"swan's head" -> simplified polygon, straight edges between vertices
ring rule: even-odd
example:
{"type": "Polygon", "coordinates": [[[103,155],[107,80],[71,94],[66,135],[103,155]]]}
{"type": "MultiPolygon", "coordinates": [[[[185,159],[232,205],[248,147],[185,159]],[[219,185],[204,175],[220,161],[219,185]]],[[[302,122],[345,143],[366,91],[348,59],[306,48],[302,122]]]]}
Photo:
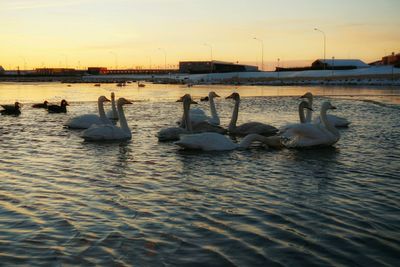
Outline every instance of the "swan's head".
{"type": "Polygon", "coordinates": [[[228,99],[234,99],[232,100],[238,101],[240,100],[240,96],[239,93],[235,92],[230,95],[225,98],[228,99]]]}
{"type": "Polygon", "coordinates": [[[313,96],[311,92],[308,92],[306,93],[299,98],[305,98],[309,100],[313,98],[313,96]]]}
{"type": "Polygon", "coordinates": [[[189,94],[185,94],[185,95],[179,98],[176,102],[183,102],[184,104],[186,103],[193,104],[197,104],[197,102],[193,101],[191,95],[189,94]]]}
{"type": "Polygon", "coordinates": [[[42,103],[45,105],[49,104],[48,103],[48,101],[46,100],[42,103]]]}
{"type": "Polygon", "coordinates": [[[299,108],[302,109],[307,109],[311,111],[313,111],[313,109],[312,109],[307,101],[303,101],[299,104],[299,108]]]}
{"type": "Polygon", "coordinates": [[[114,100],[115,100],[115,96],[114,92],[111,92],[111,99],[114,100]]]}
{"type": "Polygon", "coordinates": [[[209,92],[209,98],[210,98],[221,97],[214,92],[214,91],[210,91],[212,92],[209,92]]]}
{"type": "Polygon", "coordinates": [[[14,102],[16,103],[14,105],[16,109],[20,109],[22,106],[22,104],[18,102],[14,102]]]}
{"type": "Polygon", "coordinates": [[[61,105],[62,107],[69,106],[69,104],[64,98],[61,102],[61,105]]]}
{"type": "Polygon", "coordinates": [[[101,96],[98,98],[98,102],[102,103],[105,102],[110,102],[110,100],[104,96],[101,96]]]}
{"type": "Polygon", "coordinates": [[[329,101],[325,101],[322,105],[321,109],[324,110],[333,109],[331,110],[337,109],[336,107],[332,105],[329,101]]]}
{"type": "Polygon", "coordinates": [[[122,97],[123,98],[119,98],[117,102],[117,105],[122,106],[128,104],[133,104],[132,102],[122,97]]]}

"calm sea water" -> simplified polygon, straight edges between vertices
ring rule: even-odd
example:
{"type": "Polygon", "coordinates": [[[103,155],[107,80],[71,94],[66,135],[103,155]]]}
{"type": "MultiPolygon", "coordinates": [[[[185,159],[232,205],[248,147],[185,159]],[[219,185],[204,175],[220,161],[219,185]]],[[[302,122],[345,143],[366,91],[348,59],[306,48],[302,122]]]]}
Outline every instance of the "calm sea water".
{"type": "MultiPolygon", "coordinates": [[[[75,265],[132,266],[397,266],[400,259],[400,112],[399,89],[387,88],[257,87],[201,87],[187,88],[179,86],[151,85],[138,89],[134,83],[121,89],[107,84],[99,88],[84,84],[14,84],[0,84],[0,104],[17,100],[25,104],[19,117],[0,116],[0,265],[8,266],[25,265],[62,266],[75,265]],[[172,100],[187,92],[199,97],[213,89],[223,97],[236,90],[243,96],[238,122],[261,121],[277,126],[297,121],[298,96],[310,90],[317,95],[315,109],[319,110],[320,102],[327,99],[338,107],[334,114],[348,118],[352,123],[350,128],[341,131],[341,140],[333,148],[297,150],[256,148],[229,152],[207,153],[181,151],[171,143],[158,143],[155,134],[160,128],[172,125],[181,116],[182,106],[172,100]],[[83,142],[79,132],[63,128],[63,123],[70,117],[96,111],[96,98],[102,94],[108,95],[113,90],[117,95],[140,101],[124,108],[133,134],[130,142],[104,144],[83,142]],[[45,100],[58,101],[63,98],[69,100],[71,105],[67,114],[48,114],[43,110],[32,110],[29,104],[45,100]]],[[[216,102],[223,126],[228,124],[233,105],[231,101],[220,99],[216,102]]],[[[199,107],[208,108],[204,102],[199,107]]]]}

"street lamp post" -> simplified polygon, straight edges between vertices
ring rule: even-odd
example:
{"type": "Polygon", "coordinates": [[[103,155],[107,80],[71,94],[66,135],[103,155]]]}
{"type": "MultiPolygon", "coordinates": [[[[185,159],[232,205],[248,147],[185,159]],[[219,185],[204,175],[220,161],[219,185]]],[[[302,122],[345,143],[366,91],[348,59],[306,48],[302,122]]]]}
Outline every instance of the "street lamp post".
{"type": "Polygon", "coordinates": [[[162,51],[164,54],[164,67],[165,71],[167,68],[167,64],[166,63],[167,59],[167,55],[166,50],[162,48],[158,48],[158,50],[162,51]]]}
{"type": "Polygon", "coordinates": [[[204,45],[209,47],[210,49],[210,58],[212,62],[213,60],[213,50],[212,45],[205,43],[204,45]]]}
{"type": "Polygon", "coordinates": [[[322,33],[323,34],[324,42],[324,71],[326,68],[326,61],[325,63],[326,59],[326,37],[325,32],[317,28],[314,28],[315,31],[318,31],[322,33]]]}
{"type": "Polygon", "coordinates": [[[111,53],[114,57],[115,65],[115,69],[118,69],[118,55],[112,51],[110,51],[110,55],[111,53]]]}
{"type": "Polygon", "coordinates": [[[259,41],[261,44],[261,59],[262,57],[261,62],[262,60],[261,69],[263,72],[264,68],[264,47],[263,40],[259,39],[255,37],[252,39],[259,41]]]}
{"type": "Polygon", "coordinates": [[[279,72],[280,72],[279,68],[280,58],[278,58],[277,61],[277,74],[279,80],[279,72]]]}

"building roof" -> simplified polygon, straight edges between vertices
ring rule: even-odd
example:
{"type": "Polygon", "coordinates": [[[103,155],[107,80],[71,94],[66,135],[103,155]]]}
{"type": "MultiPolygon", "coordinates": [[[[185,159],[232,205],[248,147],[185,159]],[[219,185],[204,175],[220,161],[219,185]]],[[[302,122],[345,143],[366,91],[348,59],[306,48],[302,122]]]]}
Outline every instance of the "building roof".
{"type": "Polygon", "coordinates": [[[337,67],[338,66],[352,66],[360,68],[369,67],[369,65],[362,61],[358,59],[333,59],[335,60],[329,59],[325,59],[327,60],[322,59],[318,59],[315,61],[318,61],[327,65],[327,66],[331,66],[333,61],[333,65],[337,67]]]}

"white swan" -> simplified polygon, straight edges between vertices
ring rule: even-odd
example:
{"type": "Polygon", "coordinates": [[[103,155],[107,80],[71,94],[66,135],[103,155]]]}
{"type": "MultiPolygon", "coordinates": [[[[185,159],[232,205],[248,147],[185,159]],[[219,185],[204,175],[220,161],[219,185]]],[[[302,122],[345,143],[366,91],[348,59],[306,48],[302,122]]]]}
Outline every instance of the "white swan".
{"type": "MultiPolygon", "coordinates": [[[[300,123],[307,123],[305,114],[304,113],[304,109],[307,109],[307,111],[311,111],[313,110],[309,107],[309,103],[306,101],[301,101],[301,102],[298,107],[298,110],[300,123]]],[[[284,132],[293,127],[296,127],[297,123],[290,123],[292,124],[288,124],[280,128],[279,129],[278,135],[280,135],[284,132]]]]}
{"type": "Polygon", "coordinates": [[[117,121],[118,121],[118,114],[115,103],[115,95],[113,91],[111,94],[111,104],[112,110],[111,110],[107,112],[107,116],[110,120],[117,121]]]}
{"type": "Polygon", "coordinates": [[[120,126],[120,127],[111,124],[103,125],[94,125],[89,128],[82,133],[82,137],[87,141],[120,141],[127,140],[131,139],[132,135],[127,123],[123,109],[123,105],[132,104],[132,102],[127,100],[124,98],[119,98],[117,102],[117,108],[120,126]]]}
{"type": "Polygon", "coordinates": [[[255,134],[250,134],[243,138],[239,144],[235,143],[228,137],[217,133],[212,133],[208,132],[206,133],[192,134],[186,135],[182,135],[179,141],[173,143],[185,149],[197,150],[210,151],[224,151],[238,149],[245,149],[249,148],[252,143],[256,141],[262,142],[266,142],[266,137],[261,135],[255,134]]]}
{"type": "Polygon", "coordinates": [[[105,102],[109,102],[111,101],[104,96],[100,96],[98,99],[98,107],[99,115],[93,114],[87,114],[78,116],[70,119],[66,124],[67,127],[75,129],[86,129],[96,124],[111,124],[111,121],[106,117],[103,103],[105,102]]]}
{"type": "MultiPolygon", "coordinates": [[[[348,127],[350,123],[347,119],[337,116],[329,114],[327,116],[327,120],[328,120],[336,127],[348,127]]],[[[313,100],[313,96],[311,92],[307,92],[307,93],[300,97],[302,98],[306,98],[309,104],[309,106],[312,110],[313,100]]],[[[312,120],[312,115],[311,110],[308,110],[306,116],[306,120],[307,122],[311,122],[312,120]]],[[[318,117],[313,120],[314,123],[321,123],[321,121],[320,117],[318,117]]]]}
{"type": "Polygon", "coordinates": [[[322,123],[320,124],[304,123],[300,123],[292,126],[281,134],[281,138],[280,139],[283,146],[290,148],[310,147],[317,146],[330,146],[336,143],[340,139],[340,135],[337,129],[327,120],[327,116],[326,112],[330,109],[336,109],[336,107],[332,106],[330,102],[323,102],[321,109],[321,113],[320,115],[322,123]]]}
{"type": "Polygon", "coordinates": [[[245,123],[239,126],[236,126],[238,116],[240,101],[240,96],[238,93],[234,92],[229,96],[225,98],[228,99],[233,99],[235,100],[235,104],[231,120],[228,129],[229,134],[243,136],[254,133],[263,135],[267,136],[274,135],[278,132],[278,129],[270,125],[258,122],[251,122],[245,123]]]}
{"type": "Polygon", "coordinates": [[[220,97],[215,92],[211,91],[208,95],[208,100],[210,104],[210,107],[211,117],[207,116],[203,110],[199,108],[191,109],[190,112],[191,120],[193,124],[199,123],[200,122],[205,121],[213,125],[220,125],[220,119],[217,112],[214,100],[215,97],[220,97]]]}
{"type": "Polygon", "coordinates": [[[157,134],[158,140],[162,142],[163,141],[174,141],[179,140],[179,136],[182,134],[187,134],[192,132],[192,125],[190,121],[190,105],[193,104],[197,104],[197,102],[194,102],[189,94],[186,94],[183,96],[178,100],[175,102],[183,102],[183,122],[180,127],[173,127],[161,129],[157,134]]]}

